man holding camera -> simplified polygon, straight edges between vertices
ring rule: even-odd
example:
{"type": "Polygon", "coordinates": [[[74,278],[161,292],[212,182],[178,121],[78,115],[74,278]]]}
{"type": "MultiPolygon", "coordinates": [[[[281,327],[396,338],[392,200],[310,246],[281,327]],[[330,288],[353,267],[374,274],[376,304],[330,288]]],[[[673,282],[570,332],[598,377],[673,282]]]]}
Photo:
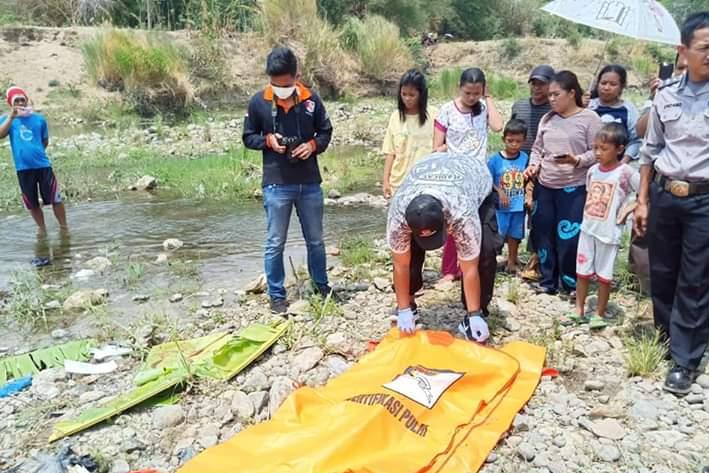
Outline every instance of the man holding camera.
{"type": "Polygon", "coordinates": [[[244,122],[243,141],[247,148],[261,150],[263,154],[263,197],[267,221],[267,234],[264,259],[271,310],[275,313],[285,313],[287,309],[283,255],[292,209],[295,207],[306,243],[309,274],[319,293],[325,296],[331,293],[326,271],[326,256],[323,238],[323,208],[324,202],[317,156],[328,148],[332,134],[332,125],[320,97],[298,81],[298,63],[295,55],[289,48],[277,47],[272,50],[267,58],[266,72],[270,78],[270,84],[251,98],[244,122]]]}

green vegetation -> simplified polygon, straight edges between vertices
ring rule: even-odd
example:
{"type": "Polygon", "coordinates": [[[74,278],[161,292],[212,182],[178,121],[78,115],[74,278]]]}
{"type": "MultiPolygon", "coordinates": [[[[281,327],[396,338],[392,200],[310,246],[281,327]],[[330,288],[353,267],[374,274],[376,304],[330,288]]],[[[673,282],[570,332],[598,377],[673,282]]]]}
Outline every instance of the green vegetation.
{"type": "Polygon", "coordinates": [[[517,57],[522,51],[522,47],[519,41],[515,37],[511,37],[504,40],[502,44],[502,52],[504,57],[508,59],[513,59],[517,57]]]}
{"type": "Polygon", "coordinates": [[[376,262],[376,250],[371,240],[367,238],[356,236],[347,239],[341,242],[340,247],[341,252],[340,259],[345,266],[353,268],[360,265],[369,264],[376,262]]]}
{"type": "Polygon", "coordinates": [[[332,292],[325,297],[319,294],[314,294],[308,299],[309,305],[309,314],[317,321],[318,321],[325,317],[338,316],[342,316],[344,312],[342,308],[338,305],[332,297],[332,292]]]}
{"type": "Polygon", "coordinates": [[[31,270],[13,272],[11,280],[9,303],[6,314],[17,322],[22,327],[33,329],[42,328],[49,329],[51,311],[45,307],[49,302],[55,300],[62,300],[66,297],[65,290],[44,286],[45,282],[38,272],[31,270]]]}
{"type": "Polygon", "coordinates": [[[667,344],[662,341],[659,332],[654,331],[643,333],[635,337],[629,337],[625,339],[624,343],[626,350],[625,359],[629,376],[643,376],[648,377],[655,376],[659,367],[662,365],[668,349],[667,344]]]}
{"type": "Polygon", "coordinates": [[[356,53],[361,63],[362,71],[367,75],[378,80],[392,78],[392,73],[406,69],[412,66],[414,62],[411,52],[404,42],[400,38],[399,27],[379,15],[371,15],[362,20],[355,18],[350,18],[345,25],[342,38],[343,45],[356,53]]]}
{"type": "Polygon", "coordinates": [[[432,95],[445,100],[450,99],[456,96],[458,92],[460,77],[463,70],[461,67],[445,68],[435,77],[431,81],[430,87],[432,95]]]}
{"type": "MultiPolygon", "coordinates": [[[[112,149],[89,151],[78,149],[61,155],[54,163],[54,168],[61,181],[63,193],[70,201],[82,201],[92,198],[113,198],[117,192],[126,189],[143,175],[153,175],[159,180],[159,193],[176,197],[229,201],[252,198],[260,194],[261,182],[261,156],[259,152],[236,147],[223,152],[188,158],[171,156],[154,149],[147,149],[134,144],[120,150],[112,149]]],[[[324,180],[325,192],[334,187],[341,192],[361,191],[370,189],[380,173],[380,166],[375,164],[378,157],[357,147],[333,149],[318,157],[324,180]]],[[[15,173],[9,171],[12,165],[6,157],[0,164],[0,209],[19,208],[20,202],[15,173]]]]}
{"type": "MultiPolygon", "coordinates": [[[[487,89],[495,100],[515,100],[526,95],[527,91],[514,79],[501,74],[491,73],[486,73],[487,89]]],[[[454,67],[442,70],[431,81],[430,89],[433,96],[444,100],[448,100],[456,97],[458,93],[460,77],[463,71],[462,67],[454,67]]]]}
{"type": "Polygon", "coordinates": [[[151,116],[161,112],[182,112],[193,100],[192,86],[187,76],[187,65],[185,59],[185,53],[172,42],[156,35],[145,35],[112,29],[101,32],[82,45],[82,52],[89,77],[97,84],[107,89],[123,91],[140,114],[151,116]]]}

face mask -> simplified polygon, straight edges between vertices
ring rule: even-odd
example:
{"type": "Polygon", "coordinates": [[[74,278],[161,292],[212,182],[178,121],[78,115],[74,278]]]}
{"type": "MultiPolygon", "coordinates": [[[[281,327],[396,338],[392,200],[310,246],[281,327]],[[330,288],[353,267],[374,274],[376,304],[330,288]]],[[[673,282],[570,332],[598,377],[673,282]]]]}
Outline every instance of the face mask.
{"type": "Polygon", "coordinates": [[[295,92],[296,88],[295,86],[287,87],[280,87],[272,85],[273,91],[277,97],[284,100],[290,98],[295,92]]]}
{"type": "Polygon", "coordinates": [[[21,117],[26,117],[30,116],[33,112],[33,110],[31,106],[28,106],[20,108],[18,115],[21,117]]]}

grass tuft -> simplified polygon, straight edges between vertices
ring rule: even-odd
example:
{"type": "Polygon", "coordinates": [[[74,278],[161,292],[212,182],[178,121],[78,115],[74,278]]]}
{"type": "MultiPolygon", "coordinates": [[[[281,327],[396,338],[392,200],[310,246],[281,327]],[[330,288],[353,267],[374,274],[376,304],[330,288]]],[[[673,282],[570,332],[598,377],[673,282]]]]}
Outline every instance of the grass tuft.
{"type": "Polygon", "coordinates": [[[370,264],[376,262],[377,257],[376,250],[371,240],[360,236],[356,236],[354,237],[348,238],[341,242],[340,247],[341,254],[340,259],[344,265],[353,268],[361,265],[370,264]]]}
{"type": "Polygon", "coordinates": [[[654,377],[657,373],[658,368],[661,366],[667,353],[668,348],[667,344],[663,342],[658,331],[650,331],[635,337],[628,337],[623,341],[626,349],[625,359],[628,375],[633,376],[654,377]]]}

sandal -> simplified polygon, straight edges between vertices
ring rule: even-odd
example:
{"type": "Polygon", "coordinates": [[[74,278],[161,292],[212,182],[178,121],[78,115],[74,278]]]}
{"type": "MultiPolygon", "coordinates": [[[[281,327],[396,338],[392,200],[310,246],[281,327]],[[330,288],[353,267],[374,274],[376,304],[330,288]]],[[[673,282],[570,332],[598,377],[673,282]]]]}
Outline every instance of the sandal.
{"type": "Polygon", "coordinates": [[[589,322],[589,319],[584,316],[580,316],[574,311],[572,311],[563,316],[559,320],[561,325],[564,326],[579,325],[584,324],[589,322]]]}
{"type": "Polygon", "coordinates": [[[608,324],[604,318],[597,315],[594,315],[590,318],[589,323],[589,328],[592,330],[598,330],[606,328],[608,324]]]}

